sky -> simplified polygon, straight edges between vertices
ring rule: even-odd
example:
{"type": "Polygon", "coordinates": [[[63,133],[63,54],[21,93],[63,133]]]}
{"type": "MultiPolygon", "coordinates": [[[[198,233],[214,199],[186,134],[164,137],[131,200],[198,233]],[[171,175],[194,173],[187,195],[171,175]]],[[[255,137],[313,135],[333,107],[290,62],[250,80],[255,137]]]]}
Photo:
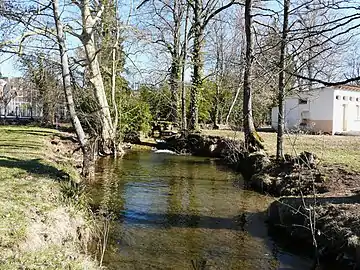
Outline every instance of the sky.
{"type": "MultiPolygon", "coordinates": [[[[128,80],[135,82],[141,82],[150,78],[153,77],[153,74],[147,74],[154,66],[159,65],[165,61],[159,56],[152,57],[148,54],[155,48],[149,48],[145,48],[144,44],[140,44],[140,48],[136,46],[128,52],[132,60],[126,59],[129,69],[134,75],[129,76],[128,80]],[[141,52],[136,54],[132,52],[141,52]]],[[[2,54],[0,57],[0,71],[3,76],[12,77],[22,76],[22,73],[17,66],[16,61],[16,57],[12,57],[8,54],[2,54]]],[[[118,0],[124,3],[121,7],[121,13],[123,16],[122,20],[129,19],[128,15],[132,14],[130,21],[130,25],[136,25],[136,10],[135,8],[140,0],[118,0]],[[129,8],[132,7],[134,11],[133,13],[129,13],[129,8]]],[[[189,68],[186,73],[186,81],[190,80],[191,76],[191,71],[189,68]]],[[[74,45],[76,42],[73,40],[69,42],[74,45]]]]}
{"type": "Polygon", "coordinates": [[[16,57],[13,56],[13,57],[9,54],[4,54],[0,55],[0,71],[4,77],[18,77],[22,75],[21,71],[16,67],[16,57]]]}

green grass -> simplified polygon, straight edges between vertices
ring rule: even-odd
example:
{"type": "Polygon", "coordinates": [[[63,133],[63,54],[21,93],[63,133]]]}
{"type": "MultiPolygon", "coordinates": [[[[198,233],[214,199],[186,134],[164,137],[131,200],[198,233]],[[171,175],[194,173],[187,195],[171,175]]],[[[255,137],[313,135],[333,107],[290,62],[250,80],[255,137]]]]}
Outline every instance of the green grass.
{"type": "MultiPolygon", "coordinates": [[[[315,153],[323,163],[329,165],[336,164],[348,167],[354,170],[360,171],[360,137],[356,136],[341,136],[319,135],[288,134],[287,134],[284,141],[285,142],[284,147],[285,152],[289,154],[295,154],[303,151],[307,151],[315,153]]],[[[267,152],[271,155],[275,155],[276,151],[276,133],[259,132],[260,136],[264,139],[264,145],[267,152]]],[[[228,137],[230,138],[243,139],[243,133],[238,131],[222,130],[203,130],[202,133],[208,135],[214,135],[228,137]]]]}
{"type": "Polygon", "coordinates": [[[69,203],[65,203],[61,190],[61,182],[68,181],[69,176],[75,179],[79,176],[67,158],[60,152],[54,152],[49,142],[51,137],[60,133],[53,130],[35,127],[11,126],[1,126],[0,131],[0,254],[0,269],[96,269],[95,263],[87,256],[81,254],[82,246],[78,238],[79,229],[84,235],[90,235],[88,215],[85,211],[69,203]]]}

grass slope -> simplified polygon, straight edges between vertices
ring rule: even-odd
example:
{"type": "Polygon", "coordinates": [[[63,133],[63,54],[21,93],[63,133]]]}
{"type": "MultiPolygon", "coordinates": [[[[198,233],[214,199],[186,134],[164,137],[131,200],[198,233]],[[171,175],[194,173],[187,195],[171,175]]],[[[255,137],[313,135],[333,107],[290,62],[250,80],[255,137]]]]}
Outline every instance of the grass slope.
{"type": "Polygon", "coordinates": [[[55,152],[50,142],[50,138],[61,134],[53,130],[35,127],[13,126],[1,126],[0,131],[0,249],[0,269],[97,269],[96,265],[89,257],[81,254],[91,233],[89,226],[91,222],[86,211],[79,208],[65,200],[62,194],[62,182],[68,181],[69,175],[73,178],[77,179],[77,174],[70,163],[70,157],[66,158],[61,151],[55,152]]]}

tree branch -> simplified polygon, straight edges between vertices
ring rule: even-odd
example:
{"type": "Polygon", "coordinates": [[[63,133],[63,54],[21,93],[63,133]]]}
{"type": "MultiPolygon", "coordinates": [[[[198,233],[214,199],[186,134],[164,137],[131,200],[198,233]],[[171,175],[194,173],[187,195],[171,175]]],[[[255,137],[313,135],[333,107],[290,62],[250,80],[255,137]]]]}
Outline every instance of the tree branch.
{"type": "Polygon", "coordinates": [[[222,11],[226,9],[235,4],[239,5],[243,5],[245,4],[235,1],[237,0],[232,0],[232,1],[225,5],[219,8],[210,14],[209,15],[204,21],[202,25],[203,28],[207,27],[206,26],[212,18],[222,11]]]}

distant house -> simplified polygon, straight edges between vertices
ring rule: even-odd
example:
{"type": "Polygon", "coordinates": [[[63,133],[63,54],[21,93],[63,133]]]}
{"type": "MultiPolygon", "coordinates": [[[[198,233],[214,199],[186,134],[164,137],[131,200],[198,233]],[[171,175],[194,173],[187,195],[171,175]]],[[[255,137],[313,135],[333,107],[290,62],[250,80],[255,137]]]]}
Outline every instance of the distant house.
{"type": "Polygon", "coordinates": [[[42,117],[42,110],[41,105],[36,100],[36,96],[37,92],[29,87],[26,87],[27,85],[23,78],[16,78],[0,77],[0,117],[42,117]]]}
{"type": "MultiPolygon", "coordinates": [[[[332,134],[355,131],[356,132],[360,131],[360,86],[354,86],[345,85],[334,87],[323,87],[317,88],[311,91],[301,93],[295,96],[287,97],[285,101],[285,126],[286,130],[301,129],[317,132],[322,132],[332,134]]],[[[278,107],[272,108],[272,127],[276,129],[278,118],[278,107]]]]}

